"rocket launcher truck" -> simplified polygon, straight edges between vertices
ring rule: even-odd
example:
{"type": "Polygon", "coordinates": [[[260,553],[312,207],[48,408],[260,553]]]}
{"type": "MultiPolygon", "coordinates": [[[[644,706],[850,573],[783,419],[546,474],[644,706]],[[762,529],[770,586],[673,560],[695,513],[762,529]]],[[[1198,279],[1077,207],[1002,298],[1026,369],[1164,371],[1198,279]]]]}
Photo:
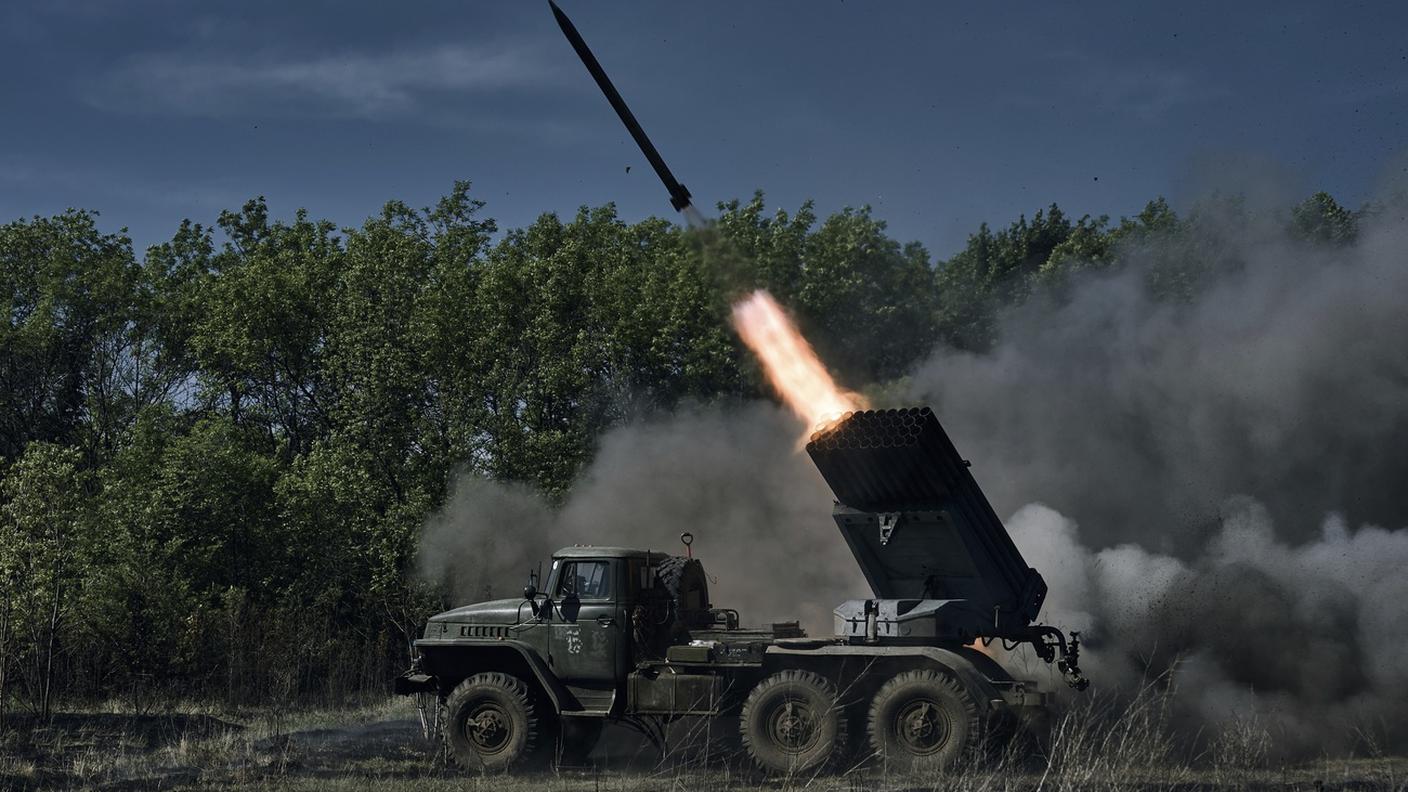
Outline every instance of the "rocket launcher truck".
{"type": "Polygon", "coordinates": [[[994,641],[1029,645],[1077,690],[1087,686],[1078,666],[1079,637],[1035,622],[1047,589],[1040,573],[1027,565],[931,409],[851,412],[813,435],[805,448],[835,495],[834,519],[872,591],[836,607],[834,636],[806,636],[795,621],[747,628],[736,610],[714,606],[702,562],[687,551],[684,557],[622,547],[573,546],[555,552],[545,581],[532,574],[522,597],[467,605],[431,617],[415,644],[411,669],[396,680],[396,692],[418,695],[424,724],[442,739],[449,758],[467,770],[504,770],[538,762],[584,763],[608,722],[637,730],[664,749],[668,723],[681,718],[737,716],[736,738],[759,769],[774,774],[811,773],[872,760],[896,769],[942,769],[975,756],[983,744],[1012,735],[1021,723],[1041,720],[1052,695],[1013,675],[979,647],[994,641]]]}

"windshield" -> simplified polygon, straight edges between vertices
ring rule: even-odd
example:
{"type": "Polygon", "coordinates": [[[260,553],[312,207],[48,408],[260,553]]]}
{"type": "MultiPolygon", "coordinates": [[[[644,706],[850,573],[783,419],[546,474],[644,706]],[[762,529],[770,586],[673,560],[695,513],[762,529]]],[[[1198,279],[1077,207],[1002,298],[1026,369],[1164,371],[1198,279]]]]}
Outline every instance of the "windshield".
{"type": "Polygon", "coordinates": [[[570,561],[565,563],[559,577],[556,594],[559,599],[575,596],[581,599],[607,599],[610,595],[609,561],[570,561]]]}

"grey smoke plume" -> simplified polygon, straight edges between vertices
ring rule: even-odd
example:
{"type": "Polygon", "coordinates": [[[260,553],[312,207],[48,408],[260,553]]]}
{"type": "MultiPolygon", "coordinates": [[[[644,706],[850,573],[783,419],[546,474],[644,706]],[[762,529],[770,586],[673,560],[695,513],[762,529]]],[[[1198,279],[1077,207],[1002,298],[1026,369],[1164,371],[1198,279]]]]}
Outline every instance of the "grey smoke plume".
{"type": "Polygon", "coordinates": [[[1125,249],[1118,269],[1077,279],[1063,299],[1036,298],[1004,318],[1000,344],[988,355],[939,350],[909,380],[908,400],[931,403],[958,445],[974,458],[974,471],[1022,550],[1051,586],[1044,619],[1087,632],[1089,674],[1104,684],[1128,689],[1171,668],[1179,717],[1206,734],[1250,717],[1267,729],[1281,753],[1352,749],[1368,733],[1401,747],[1408,739],[1403,651],[1408,649],[1408,536],[1408,518],[1408,349],[1408,222],[1399,203],[1362,222],[1357,240],[1344,247],[1313,243],[1286,233],[1283,212],[1204,212],[1180,233],[1125,249]],[[1154,300],[1148,285],[1171,272],[1183,272],[1192,285],[1185,300],[1154,300]]]}
{"type": "Polygon", "coordinates": [[[526,579],[526,571],[557,549],[571,544],[619,545],[684,554],[679,535],[686,530],[694,534],[693,552],[704,561],[715,607],[735,607],[749,625],[798,618],[812,632],[830,632],[832,607],[845,599],[868,590],[858,567],[834,531],[829,490],[799,449],[804,427],[777,406],[755,402],[729,411],[719,407],[687,409],[665,419],[618,428],[604,436],[598,453],[559,509],[554,510],[529,489],[468,478],[460,482],[445,509],[427,526],[422,543],[422,570],[433,580],[449,582],[455,595],[465,601],[514,595],[526,579]]]}
{"type": "Polygon", "coordinates": [[[1408,575],[1408,531],[1366,526],[1352,532],[1337,515],[1324,519],[1318,539],[1293,545],[1279,538],[1265,509],[1255,501],[1241,497],[1228,503],[1216,534],[1198,556],[1185,562],[1129,543],[1096,551],[1082,545],[1076,524],[1047,506],[1025,505],[1006,523],[1026,559],[1042,570],[1051,590],[1042,618],[1090,636],[1085,661],[1088,673],[1106,687],[1128,690],[1164,674],[1175,689],[1176,716],[1186,721],[1187,730],[1215,735],[1223,728],[1253,722],[1271,737],[1276,753],[1289,755],[1362,750],[1366,735],[1384,741],[1379,747],[1403,747],[1403,718],[1408,715],[1408,671],[1400,660],[1408,649],[1408,575]]]}
{"type": "Polygon", "coordinates": [[[1078,520],[1089,541],[1102,545],[1130,541],[1183,555],[1196,552],[1217,525],[1218,510],[1228,497],[1245,493],[1262,500],[1282,530],[1295,539],[1307,537],[1324,514],[1335,510],[1351,521],[1400,526],[1408,522],[1408,455],[1401,451],[1408,442],[1408,309],[1408,224],[1396,207],[1363,224],[1358,242],[1337,248],[1298,241],[1258,216],[1206,217],[1178,236],[1126,250],[1117,274],[1089,276],[1076,284],[1065,303],[1037,298],[1005,318],[1000,345],[988,355],[941,350],[916,371],[909,386],[909,401],[932,404],[960,448],[973,449],[975,472],[1000,514],[1038,500],[1078,520]],[[1185,257],[1212,261],[1222,271],[1202,274],[1208,283],[1190,302],[1151,299],[1146,283],[1185,257]]]}
{"type": "MultiPolygon", "coordinates": [[[[1087,669],[1100,687],[1129,690],[1170,668],[1180,718],[1205,734],[1253,716],[1271,732],[1282,752],[1349,749],[1359,733],[1374,733],[1401,747],[1408,713],[1408,530],[1391,530],[1408,524],[1408,382],[1408,221],[1394,207],[1363,223],[1356,243],[1336,248],[1298,240],[1253,212],[1227,222],[1205,218],[1178,235],[1126,249],[1119,268],[1078,278],[1061,301],[1037,297],[1004,318],[1000,344],[987,355],[938,350],[901,388],[904,403],[931,403],[960,448],[1026,557],[1050,584],[1045,620],[1087,632],[1087,669]],[[1216,259],[1220,272],[1172,269],[1201,280],[1185,301],[1150,298],[1147,283],[1191,255],[1216,259]]],[[[678,550],[678,533],[689,530],[712,576],[715,606],[739,607],[748,623],[799,617],[810,630],[826,633],[833,605],[868,590],[829,517],[831,494],[798,447],[799,425],[777,408],[756,404],[736,408],[698,408],[612,432],[562,507],[553,510],[528,489],[474,480],[462,481],[444,511],[425,531],[421,558],[428,577],[450,581],[462,601],[514,595],[528,568],[557,547],[583,541],[678,550]]]]}

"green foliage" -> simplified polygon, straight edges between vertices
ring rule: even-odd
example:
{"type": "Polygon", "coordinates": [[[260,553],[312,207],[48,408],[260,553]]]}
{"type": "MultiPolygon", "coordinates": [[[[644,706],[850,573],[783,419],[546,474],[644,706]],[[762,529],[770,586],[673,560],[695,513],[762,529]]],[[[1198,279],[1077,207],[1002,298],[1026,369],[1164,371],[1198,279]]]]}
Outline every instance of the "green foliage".
{"type": "Polygon", "coordinates": [[[928,352],[935,340],[935,311],[937,303],[927,252],[918,243],[903,245],[886,235],[885,224],[872,216],[868,206],[858,210],[847,209],[824,220],[819,227],[810,202],[792,216],[779,209],[771,218],[763,214],[763,195],[757,194],[746,206],[736,201],[719,205],[718,242],[704,254],[712,269],[726,273],[725,292],[731,295],[756,288],[767,289],[794,313],[803,331],[843,381],[863,384],[898,377],[928,352]]]}
{"type": "Polygon", "coordinates": [[[1292,230],[1304,238],[1328,244],[1343,245],[1353,242],[1357,234],[1357,219],[1355,214],[1340,206],[1329,194],[1322,191],[1316,193],[1294,208],[1292,214],[1292,230]]]}
{"type": "MultiPolygon", "coordinates": [[[[1137,253],[1150,291],[1167,300],[1189,299],[1211,277],[1238,267],[1232,238],[1247,221],[1235,198],[1200,205],[1184,220],[1159,198],[1131,219],[1083,216],[1074,221],[1054,205],[997,230],[983,224],[958,254],[935,264],[918,244],[901,245],[865,207],[818,218],[812,205],[766,213],[762,194],[723,205],[712,229],[689,232],[660,219],[626,224],[610,206],[582,210],[567,221],[552,214],[501,235],[463,181],[433,207],[419,211],[394,201],[358,227],[342,229],[299,212],[289,221],[274,220],[262,198],[220,215],[213,229],[188,222],[138,262],[126,237],[100,233],[94,214],[77,211],[0,226],[0,280],[10,302],[0,337],[0,714],[9,700],[43,711],[56,693],[95,697],[218,692],[234,703],[297,695],[328,698],[385,688],[424,614],[443,603],[412,573],[420,531],[459,472],[526,483],[556,496],[566,491],[610,427],[688,402],[765,396],[755,365],[729,329],[730,304],[745,291],[766,287],[791,311],[820,353],[850,387],[877,386],[902,376],[939,343],[981,352],[997,342],[1003,312],[1040,292],[1061,299],[1087,271],[1112,270],[1137,253]]],[[[1291,232],[1327,245],[1352,241],[1359,220],[1322,192],[1293,210],[1291,232]]]]}
{"type": "MultiPolygon", "coordinates": [[[[1033,280],[1055,251],[1072,238],[1073,226],[1060,209],[1054,204],[1044,211],[1038,211],[1029,222],[1024,215],[1006,229],[994,233],[985,223],[970,237],[964,250],[937,267],[935,278],[939,299],[939,323],[944,335],[960,348],[982,350],[989,348],[997,338],[996,314],[999,307],[1020,302],[1029,294],[1033,280]]],[[[1081,233],[1087,235],[1100,232],[1098,227],[1081,233]]],[[[1093,240],[1085,243],[1087,247],[1099,247],[1093,240]]]]}
{"type": "Polygon", "coordinates": [[[87,475],[81,470],[81,456],[77,450],[40,442],[31,443],[4,480],[0,495],[5,500],[0,509],[0,603],[4,650],[0,655],[0,676],[8,680],[13,669],[23,688],[23,698],[34,712],[46,716],[50,712],[55,678],[56,656],[68,648],[62,636],[78,623],[75,614],[93,574],[99,570],[95,562],[95,525],[85,491],[87,475]]]}
{"type": "Polygon", "coordinates": [[[678,229],[656,219],[628,227],[610,207],[580,212],[570,224],[548,214],[527,228],[510,232],[482,263],[472,300],[474,315],[465,318],[474,335],[467,354],[480,363],[479,381],[484,405],[482,470],[494,477],[532,481],[551,493],[564,489],[593,448],[594,438],[606,428],[647,410],[668,408],[685,398],[706,398],[737,389],[736,349],[726,327],[726,301],[714,288],[701,260],[684,243],[678,229]]]}
{"type": "Polygon", "coordinates": [[[0,367],[0,456],[15,459],[31,440],[82,446],[91,453],[110,440],[124,400],[126,328],[136,313],[138,271],[127,238],[99,233],[93,214],[71,211],[55,217],[21,220],[0,227],[0,292],[7,295],[6,323],[0,327],[0,352],[6,365],[0,367]]]}
{"type": "MultiPolygon", "coordinates": [[[[1056,204],[1037,212],[1029,222],[1024,215],[1006,229],[994,232],[984,223],[957,255],[936,265],[934,279],[938,296],[937,323],[939,335],[951,346],[978,352],[991,348],[998,338],[1000,313],[1039,292],[1060,298],[1067,293],[1072,278],[1085,272],[1102,270],[1115,266],[1121,254],[1135,248],[1167,248],[1166,241],[1182,229],[1180,221],[1162,197],[1148,203],[1140,213],[1111,227],[1109,217],[1084,215],[1073,223],[1056,204]]],[[[1183,282],[1177,261],[1199,267],[1206,259],[1200,255],[1188,260],[1174,255],[1162,273],[1156,273],[1149,286],[1157,293],[1174,288],[1159,280],[1183,282]]]]}

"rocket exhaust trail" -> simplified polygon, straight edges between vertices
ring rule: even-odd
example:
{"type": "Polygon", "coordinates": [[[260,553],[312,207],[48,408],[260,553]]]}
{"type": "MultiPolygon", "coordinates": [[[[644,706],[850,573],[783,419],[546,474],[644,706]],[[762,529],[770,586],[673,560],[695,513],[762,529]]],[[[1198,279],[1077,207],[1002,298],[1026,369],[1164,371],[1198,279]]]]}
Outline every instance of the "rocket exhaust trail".
{"type": "Polygon", "coordinates": [[[672,207],[684,215],[689,225],[699,227],[703,225],[703,218],[693,206],[689,190],[676,179],[575,27],[565,14],[553,0],[548,1],[557,23],[579,57],[669,192],[672,207]]]}

